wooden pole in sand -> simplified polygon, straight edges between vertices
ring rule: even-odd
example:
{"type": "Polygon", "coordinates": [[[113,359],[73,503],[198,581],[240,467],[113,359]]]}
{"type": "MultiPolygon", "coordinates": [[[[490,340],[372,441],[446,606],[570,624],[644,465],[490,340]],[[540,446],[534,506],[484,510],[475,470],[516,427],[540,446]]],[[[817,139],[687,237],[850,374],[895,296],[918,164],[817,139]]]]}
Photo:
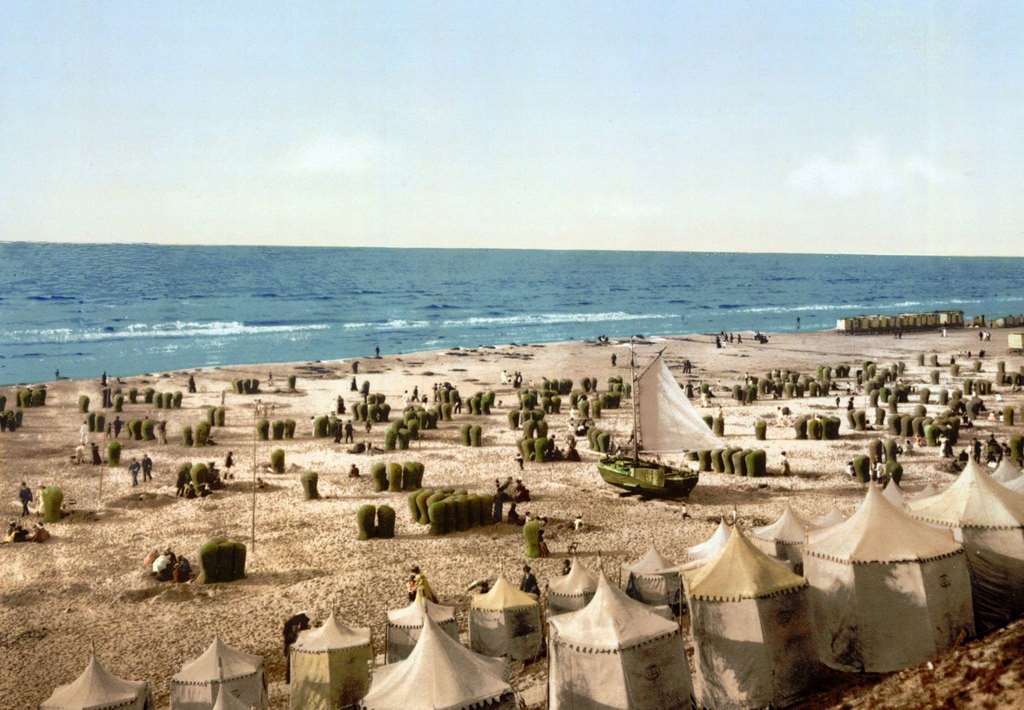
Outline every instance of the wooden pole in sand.
{"type": "Polygon", "coordinates": [[[256,526],[256,502],[257,480],[257,441],[258,437],[256,425],[259,415],[259,403],[254,406],[254,413],[252,430],[253,440],[252,486],[251,527],[251,546],[252,554],[255,555],[256,540],[255,536],[256,526]]]}

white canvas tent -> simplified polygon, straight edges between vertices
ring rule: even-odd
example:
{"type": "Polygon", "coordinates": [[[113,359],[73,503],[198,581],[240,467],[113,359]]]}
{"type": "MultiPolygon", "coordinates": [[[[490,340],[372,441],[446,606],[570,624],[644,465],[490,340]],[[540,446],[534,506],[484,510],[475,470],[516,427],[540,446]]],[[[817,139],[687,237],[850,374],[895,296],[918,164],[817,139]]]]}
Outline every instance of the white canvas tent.
{"type": "Polygon", "coordinates": [[[813,527],[820,528],[824,528],[844,522],[846,519],[844,515],[836,508],[832,508],[829,512],[810,520],[813,527]]]}
{"type": "Polygon", "coordinates": [[[260,710],[266,708],[267,702],[262,658],[230,647],[217,637],[199,657],[185,664],[182,668],[170,681],[170,705],[173,710],[209,710],[213,707],[219,687],[225,690],[248,707],[254,707],[260,710]]]}
{"type": "Polygon", "coordinates": [[[501,659],[489,658],[473,652],[453,639],[428,617],[411,654],[402,661],[375,669],[370,689],[360,705],[367,710],[468,710],[472,708],[486,708],[490,710],[516,710],[516,700],[513,690],[505,679],[505,663],[501,659]]]}
{"type": "Polygon", "coordinates": [[[970,459],[964,470],[952,484],[941,493],[928,498],[910,501],[910,514],[928,523],[952,529],[955,539],[963,545],[970,568],[975,622],[979,632],[1000,628],[1024,613],[1024,497],[1007,488],[970,459]]]}
{"type": "Polygon", "coordinates": [[[1024,494],[1024,476],[1022,476],[1007,482],[1009,483],[1004,484],[1006,488],[1012,491],[1017,493],[1024,494]]]}
{"type": "Polygon", "coordinates": [[[592,598],[597,587],[597,576],[578,560],[574,560],[569,573],[551,580],[548,587],[547,598],[547,606],[548,614],[552,615],[583,608],[592,598]]]}
{"type": "Polygon", "coordinates": [[[822,661],[833,668],[854,672],[891,672],[923,662],[973,634],[970,583],[964,551],[950,534],[913,518],[890,503],[874,484],[869,484],[867,495],[858,510],[845,522],[822,530],[811,531],[804,552],[804,572],[809,583],[816,644],[822,661]]]}
{"type": "Polygon", "coordinates": [[[933,484],[929,483],[921,489],[909,495],[909,497],[913,500],[930,497],[938,493],[940,489],[933,484]]]}
{"type": "Polygon", "coordinates": [[[1004,484],[1011,482],[1021,476],[1021,469],[1011,460],[1009,456],[1004,456],[991,475],[993,479],[1004,484]]]}
{"type": "Polygon", "coordinates": [[[441,629],[455,640],[459,640],[458,625],[454,607],[437,604],[418,594],[415,600],[406,607],[388,611],[385,632],[386,663],[394,663],[405,658],[412,652],[424,623],[424,619],[428,616],[439,625],[441,629]]]}
{"type": "Polygon", "coordinates": [[[906,502],[906,496],[898,484],[894,480],[890,479],[883,490],[883,495],[894,505],[899,508],[905,508],[906,502]]]}
{"type": "Polygon", "coordinates": [[[692,563],[701,563],[710,559],[717,555],[724,547],[728,542],[730,535],[730,530],[723,517],[720,521],[713,534],[705,541],[696,545],[687,548],[687,552],[688,560],[692,563]]]}
{"type": "Polygon", "coordinates": [[[657,357],[637,378],[634,392],[640,435],[639,440],[643,451],[654,454],[666,454],[722,447],[721,441],[714,435],[690,401],[686,397],[661,357],[657,357]]]}
{"type": "Polygon", "coordinates": [[[332,613],[321,627],[302,632],[291,648],[290,707],[294,710],[328,710],[357,703],[366,693],[369,686],[370,666],[373,659],[369,629],[348,627],[339,623],[332,613]]]}
{"type": "Polygon", "coordinates": [[[534,597],[513,587],[504,577],[499,576],[492,588],[487,593],[474,595],[471,601],[469,629],[471,646],[473,650],[488,656],[507,656],[514,660],[527,660],[537,657],[543,648],[540,605],[534,597]]]}
{"type": "Polygon", "coordinates": [[[632,599],[610,585],[602,574],[593,599],[581,610],[549,618],[549,710],[609,710],[613,709],[656,710],[692,707],[692,683],[679,625],[658,615],[649,607],[632,599]]]}
{"type": "Polygon", "coordinates": [[[667,605],[678,611],[681,600],[681,591],[680,572],[678,566],[666,558],[652,545],[644,555],[632,562],[621,564],[621,581],[622,587],[630,597],[647,604],[655,606],[667,605]]]}
{"type": "Polygon", "coordinates": [[[788,563],[799,573],[803,560],[802,552],[807,535],[807,531],[814,528],[813,524],[794,511],[791,506],[787,503],[780,517],[774,522],[766,526],[754,528],[751,533],[751,542],[764,552],[788,563]]]}
{"type": "Polygon", "coordinates": [[[250,708],[241,701],[236,698],[230,693],[220,689],[217,693],[217,699],[213,706],[212,710],[250,710],[250,708]]]}
{"type": "Polygon", "coordinates": [[[56,688],[47,700],[39,705],[40,710],[105,710],[117,708],[119,710],[149,710],[152,706],[151,690],[148,682],[124,680],[115,676],[105,669],[93,655],[84,670],[74,681],[56,688]]]}
{"type": "Polygon", "coordinates": [[[719,554],[701,567],[684,572],[684,583],[691,613],[691,628],[696,647],[697,695],[702,706],[719,709],[782,706],[792,704],[805,693],[820,667],[813,638],[806,580],[790,571],[788,566],[756,548],[735,525],[727,545],[719,554]]]}

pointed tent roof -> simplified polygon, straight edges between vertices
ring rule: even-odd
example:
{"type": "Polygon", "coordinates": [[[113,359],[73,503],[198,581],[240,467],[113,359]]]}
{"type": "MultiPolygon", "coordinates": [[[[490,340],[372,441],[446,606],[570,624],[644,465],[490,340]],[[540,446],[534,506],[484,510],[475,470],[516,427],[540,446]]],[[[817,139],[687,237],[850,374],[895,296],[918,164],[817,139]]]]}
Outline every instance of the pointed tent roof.
{"type": "Polygon", "coordinates": [[[810,531],[804,554],[847,563],[891,563],[911,561],[924,561],[959,553],[962,549],[949,532],[932,527],[912,517],[888,501],[874,483],[870,483],[864,500],[856,512],[844,522],[828,528],[810,531]]]}
{"type": "Polygon", "coordinates": [[[970,459],[964,469],[953,483],[942,492],[931,497],[912,501],[909,509],[913,516],[931,523],[955,527],[1018,528],[1024,526],[1024,497],[995,480],[980,466],[970,459]]]}
{"type": "Polygon", "coordinates": [[[338,622],[332,612],[322,626],[301,632],[297,641],[293,644],[292,649],[310,653],[324,652],[367,645],[370,643],[370,632],[368,628],[350,628],[338,622]]]}
{"type": "Polygon", "coordinates": [[[836,508],[832,508],[829,512],[811,520],[812,525],[819,528],[823,528],[838,524],[846,520],[845,516],[836,508]]]}
{"type": "Polygon", "coordinates": [[[433,620],[427,617],[420,635],[410,655],[404,660],[375,669],[369,693],[362,699],[362,708],[432,708],[436,710],[451,710],[481,705],[511,693],[513,688],[504,680],[505,663],[503,659],[483,656],[468,649],[442,631],[433,620]]]}
{"type": "Polygon", "coordinates": [[[539,603],[533,596],[516,588],[507,581],[503,576],[499,576],[496,582],[488,592],[474,595],[471,602],[471,608],[476,609],[494,611],[500,611],[512,608],[535,606],[539,603]]]}
{"type": "Polygon", "coordinates": [[[555,630],[560,638],[571,644],[586,648],[604,651],[620,651],[678,631],[677,624],[659,615],[649,606],[632,599],[609,583],[605,576],[601,573],[594,597],[583,609],[549,618],[549,623],[555,630]]]}
{"type": "Polygon", "coordinates": [[[726,524],[723,517],[719,523],[713,534],[705,541],[696,545],[687,548],[688,557],[692,560],[696,561],[709,559],[718,553],[725,546],[729,539],[730,535],[729,528],[726,524]]]}
{"type": "Polygon", "coordinates": [[[807,586],[806,579],[791,572],[787,566],[773,559],[753,545],[738,526],[734,526],[726,546],[704,566],[684,572],[687,582],[688,595],[692,598],[710,601],[734,601],[767,597],[795,590],[807,586]]]}
{"type": "Polygon", "coordinates": [[[388,623],[394,626],[410,628],[418,628],[423,625],[423,620],[426,616],[439,623],[455,620],[455,611],[454,607],[437,604],[417,594],[416,599],[405,607],[387,611],[388,623]]]}
{"type": "Polygon", "coordinates": [[[898,507],[904,507],[906,503],[906,497],[904,493],[897,483],[894,480],[890,479],[883,490],[883,495],[894,505],[898,507]]]}
{"type": "Polygon", "coordinates": [[[660,573],[677,571],[677,565],[666,558],[652,544],[648,550],[638,559],[630,563],[625,564],[623,567],[631,573],[639,575],[651,575],[660,573]]]}
{"type": "Polygon", "coordinates": [[[173,676],[173,680],[182,683],[205,683],[222,680],[230,680],[254,674],[263,666],[262,657],[239,651],[226,644],[217,636],[209,647],[198,657],[186,663],[178,673],[173,676]]]}
{"type": "Polygon", "coordinates": [[[637,378],[633,394],[636,399],[642,450],[653,453],[673,453],[722,447],[722,443],[711,431],[692,404],[684,394],[662,358],[658,355],[637,378]]]}
{"type": "Polygon", "coordinates": [[[1021,476],[1021,469],[1011,460],[1009,456],[1004,456],[992,474],[992,478],[1004,484],[1011,482],[1021,476]]]}
{"type": "Polygon", "coordinates": [[[250,707],[226,691],[223,685],[219,685],[218,689],[216,701],[212,707],[212,710],[250,710],[250,707]]]}
{"type": "Polygon", "coordinates": [[[565,596],[580,596],[596,591],[598,580],[597,576],[576,559],[572,564],[570,571],[567,575],[557,577],[549,582],[549,592],[565,596]]]}
{"type": "Polygon", "coordinates": [[[1005,484],[1004,484],[1007,489],[1012,491],[1018,493],[1024,494],[1024,476],[1021,476],[1005,484]]]}
{"type": "Polygon", "coordinates": [[[43,710],[83,710],[112,708],[136,701],[141,695],[148,694],[148,683],[144,681],[131,681],[118,678],[105,669],[93,655],[82,674],[70,683],[57,687],[46,701],[39,706],[43,710]]]}
{"type": "Polygon", "coordinates": [[[795,512],[788,502],[781,516],[772,524],[753,529],[751,534],[761,540],[786,544],[801,544],[805,542],[807,531],[813,528],[813,524],[795,512]]]}

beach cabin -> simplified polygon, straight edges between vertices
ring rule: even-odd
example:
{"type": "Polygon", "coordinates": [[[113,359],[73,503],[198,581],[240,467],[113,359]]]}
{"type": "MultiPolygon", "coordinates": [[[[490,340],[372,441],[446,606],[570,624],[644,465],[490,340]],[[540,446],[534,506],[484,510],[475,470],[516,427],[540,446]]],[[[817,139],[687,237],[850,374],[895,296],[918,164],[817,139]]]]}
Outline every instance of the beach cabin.
{"type": "Polygon", "coordinates": [[[46,701],[39,705],[40,710],[104,710],[116,708],[120,710],[146,710],[152,706],[151,690],[148,682],[125,680],[113,675],[103,667],[95,657],[91,657],[83,673],[71,683],[57,687],[46,701]]]}
{"type": "Polygon", "coordinates": [[[370,642],[370,631],[366,628],[350,628],[339,623],[332,614],[320,628],[303,631],[291,648],[290,704],[292,710],[321,708],[326,709],[354,705],[367,693],[370,680],[370,668],[373,658],[370,642]]]}
{"type": "Polygon", "coordinates": [[[1008,347],[1010,351],[1019,353],[1024,351],[1024,332],[1013,332],[1008,334],[1008,347]]]}
{"type": "Polygon", "coordinates": [[[386,663],[393,663],[405,659],[412,651],[415,646],[426,617],[430,617],[441,629],[455,640],[459,638],[458,624],[455,614],[455,608],[434,603],[418,594],[415,600],[406,607],[388,611],[385,635],[386,663]]]}

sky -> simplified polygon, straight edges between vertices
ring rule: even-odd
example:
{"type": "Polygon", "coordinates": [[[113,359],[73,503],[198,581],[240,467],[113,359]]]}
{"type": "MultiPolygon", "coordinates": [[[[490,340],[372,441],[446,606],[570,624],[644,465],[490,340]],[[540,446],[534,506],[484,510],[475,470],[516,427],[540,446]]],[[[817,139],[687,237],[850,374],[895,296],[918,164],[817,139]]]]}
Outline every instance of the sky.
{"type": "Polygon", "coordinates": [[[359,2],[102,2],[7,0],[0,7],[0,240],[419,247],[474,247],[998,255],[1016,255],[1024,241],[1024,4],[995,2],[359,2]]]}

